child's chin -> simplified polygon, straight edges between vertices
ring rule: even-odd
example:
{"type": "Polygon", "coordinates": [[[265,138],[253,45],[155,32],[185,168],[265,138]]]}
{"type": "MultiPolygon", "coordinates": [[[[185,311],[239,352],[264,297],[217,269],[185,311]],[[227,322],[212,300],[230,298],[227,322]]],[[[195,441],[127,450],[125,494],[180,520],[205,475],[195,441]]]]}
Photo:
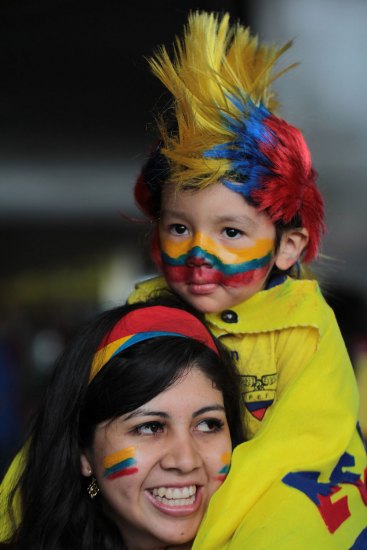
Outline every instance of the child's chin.
{"type": "Polygon", "coordinates": [[[200,292],[194,285],[190,285],[179,283],[170,284],[171,289],[190,305],[202,313],[218,313],[232,308],[250,298],[261,289],[253,285],[245,286],[240,286],[236,288],[223,285],[214,285],[217,287],[209,292],[209,289],[204,288],[200,292]]]}
{"type": "Polygon", "coordinates": [[[214,297],[206,295],[191,295],[186,294],[180,296],[192,306],[199,311],[203,313],[215,313],[227,308],[224,304],[224,306],[217,300],[214,297]]]}

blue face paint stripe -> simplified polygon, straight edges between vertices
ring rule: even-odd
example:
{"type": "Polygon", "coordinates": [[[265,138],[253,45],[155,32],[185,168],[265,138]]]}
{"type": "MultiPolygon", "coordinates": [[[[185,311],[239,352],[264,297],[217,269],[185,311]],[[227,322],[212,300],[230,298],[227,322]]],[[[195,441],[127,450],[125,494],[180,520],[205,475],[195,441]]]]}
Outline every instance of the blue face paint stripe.
{"type": "Polygon", "coordinates": [[[264,267],[271,261],[273,254],[271,252],[260,258],[247,261],[237,264],[224,264],[220,259],[204,250],[200,247],[193,247],[188,253],[180,255],[178,258],[173,258],[163,252],[161,253],[163,262],[167,265],[174,267],[186,266],[187,260],[191,257],[202,259],[210,264],[211,267],[226,275],[234,275],[239,273],[243,273],[264,267]]]}
{"type": "Polygon", "coordinates": [[[132,466],[136,464],[137,462],[135,458],[128,458],[110,467],[105,469],[104,473],[104,477],[107,477],[113,473],[120,470],[125,469],[132,466]]]}

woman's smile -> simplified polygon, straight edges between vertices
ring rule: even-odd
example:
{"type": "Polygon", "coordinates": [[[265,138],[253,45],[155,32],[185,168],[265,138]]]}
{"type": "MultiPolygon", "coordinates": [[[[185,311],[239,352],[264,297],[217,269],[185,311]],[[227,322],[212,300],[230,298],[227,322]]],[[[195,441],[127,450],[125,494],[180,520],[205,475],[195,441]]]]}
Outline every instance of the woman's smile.
{"type": "Polygon", "coordinates": [[[193,485],[186,485],[182,487],[173,486],[171,487],[157,487],[150,491],[147,491],[147,496],[155,507],[164,514],[175,516],[183,516],[195,513],[201,504],[202,493],[201,486],[193,485]]]}

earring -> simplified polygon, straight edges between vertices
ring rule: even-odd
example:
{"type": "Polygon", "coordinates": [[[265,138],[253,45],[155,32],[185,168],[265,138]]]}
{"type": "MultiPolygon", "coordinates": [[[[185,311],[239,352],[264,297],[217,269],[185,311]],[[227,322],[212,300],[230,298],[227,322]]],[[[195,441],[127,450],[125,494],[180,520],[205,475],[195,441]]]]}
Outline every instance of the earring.
{"type": "Polygon", "coordinates": [[[87,488],[87,492],[88,492],[90,498],[93,499],[96,497],[99,492],[99,488],[95,477],[92,477],[92,479],[87,488]]]}

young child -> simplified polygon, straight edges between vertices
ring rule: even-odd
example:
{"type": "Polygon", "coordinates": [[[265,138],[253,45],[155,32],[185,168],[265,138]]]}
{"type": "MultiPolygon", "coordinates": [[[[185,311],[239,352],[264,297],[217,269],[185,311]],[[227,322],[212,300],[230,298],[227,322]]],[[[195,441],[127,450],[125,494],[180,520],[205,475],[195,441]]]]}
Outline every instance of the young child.
{"type": "Polygon", "coordinates": [[[129,301],[144,300],[168,287],[206,315],[210,329],[232,351],[242,376],[242,393],[245,406],[244,424],[249,440],[235,449],[229,478],[213,498],[193,549],[246,548],[270,548],[367,548],[367,521],[366,454],[357,427],[358,396],[353,371],[335,317],[322,296],[316,281],[299,278],[302,263],[315,259],[324,227],[323,200],[317,188],[310,152],[300,131],[275,115],[276,100],[271,88],[274,64],[289,44],[280,49],[262,45],[241,25],[230,27],[228,14],[220,18],[210,13],[191,14],[182,42],[177,38],[172,60],[164,47],[150,61],[151,69],[173,96],[172,111],[158,122],[160,140],[144,167],[135,188],[136,202],[155,224],[151,254],[164,276],[138,284],[129,301]]]}

